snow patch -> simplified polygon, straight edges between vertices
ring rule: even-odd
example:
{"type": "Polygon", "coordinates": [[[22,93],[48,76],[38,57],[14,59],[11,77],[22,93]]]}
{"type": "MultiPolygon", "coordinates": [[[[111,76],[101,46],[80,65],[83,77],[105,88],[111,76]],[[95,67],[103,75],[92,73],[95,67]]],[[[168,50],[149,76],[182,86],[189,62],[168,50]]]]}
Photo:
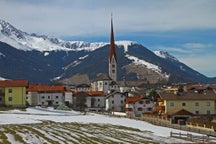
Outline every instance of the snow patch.
{"type": "Polygon", "coordinates": [[[46,52],[45,51],[44,56],[48,56],[49,54],[49,52],[46,52]]]}
{"type": "Polygon", "coordinates": [[[115,43],[119,46],[123,46],[124,47],[124,51],[125,53],[128,52],[128,47],[132,45],[134,42],[130,41],[116,41],[115,43]]]}
{"type": "Polygon", "coordinates": [[[0,58],[3,57],[7,57],[2,53],[0,51],[0,58]]]}
{"type": "Polygon", "coordinates": [[[154,51],[154,54],[162,58],[166,59],[170,59],[174,61],[178,61],[178,59],[171,55],[167,52],[161,51],[154,51]]]}
{"type": "Polygon", "coordinates": [[[186,69],[181,65],[180,64],[180,68],[182,71],[186,71],[186,69]]]}
{"type": "Polygon", "coordinates": [[[79,57],[79,60],[82,60],[88,57],[88,55],[86,55],[82,57],[79,57]]]}
{"type": "Polygon", "coordinates": [[[151,69],[155,71],[156,72],[160,72],[161,74],[161,68],[158,66],[145,61],[138,58],[134,56],[128,55],[127,53],[126,57],[130,60],[132,60],[134,64],[141,64],[145,65],[148,69],[151,69]]]}

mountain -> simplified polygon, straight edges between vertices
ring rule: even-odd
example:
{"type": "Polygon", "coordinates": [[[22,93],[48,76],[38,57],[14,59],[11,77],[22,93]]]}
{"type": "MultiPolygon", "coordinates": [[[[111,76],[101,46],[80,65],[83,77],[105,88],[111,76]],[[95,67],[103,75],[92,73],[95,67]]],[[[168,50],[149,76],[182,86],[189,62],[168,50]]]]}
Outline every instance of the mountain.
{"type": "MultiPolygon", "coordinates": [[[[44,35],[30,34],[19,30],[7,22],[0,20],[0,77],[3,77],[7,79],[29,79],[31,82],[46,83],[56,80],[67,78],[76,74],[89,74],[90,79],[94,79],[98,73],[108,73],[108,67],[109,43],[100,42],[96,43],[91,43],[80,41],[66,41],[56,38],[44,35]]],[[[207,77],[194,70],[177,60],[177,59],[166,52],[159,51],[153,52],[142,45],[138,43],[130,41],[116,41],[116,48],[118,67],[118,77],[120,81],[123,77],[129,80],[142,80],[147,82],[154,83],[169,80],[171,82],[196,82],[215,83],[216,79],[207,78],[207,77]]]]}

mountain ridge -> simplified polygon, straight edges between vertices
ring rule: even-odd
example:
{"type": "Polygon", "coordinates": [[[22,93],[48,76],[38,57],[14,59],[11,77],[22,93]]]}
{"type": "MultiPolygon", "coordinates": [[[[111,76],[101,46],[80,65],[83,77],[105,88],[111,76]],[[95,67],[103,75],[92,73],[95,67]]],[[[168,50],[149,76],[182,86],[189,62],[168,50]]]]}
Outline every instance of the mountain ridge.
{"type": "MultiPolygon", "coordinates": [[[[5,78],[14,79],[22,78],[35,82],[49,82],[53,80],[61,79],[77,73],[87,73],[91,79],[94,79],[98,73],[108,73],[108,63],[109,43],[103,42],[98,42],[92,43],[80,41],[64,41],[60,39],[44,35],[30,34],[17,29],[8,23],[0,19],[0,68],[0,76],[5,78]],[[16,65],[16,69],[12,68],[16,65]]],[[[168,79],[172,82],[183,82],[187,81],[190,82],[194,81],[201,82],[215,82],[216,78],[214,79],[209,78],[190,68],[168,53],[160,51],[154,52],[151,51],[139,43],[131,41],[116,41],[115,43],[117,52],[119,73],[118,74],[119,80],[126,76],[128,80],[142,80],[148,82],[159,82],[163,79],[168,79]],[[136,67],[139,67],[136,71],[136,67]]]]}

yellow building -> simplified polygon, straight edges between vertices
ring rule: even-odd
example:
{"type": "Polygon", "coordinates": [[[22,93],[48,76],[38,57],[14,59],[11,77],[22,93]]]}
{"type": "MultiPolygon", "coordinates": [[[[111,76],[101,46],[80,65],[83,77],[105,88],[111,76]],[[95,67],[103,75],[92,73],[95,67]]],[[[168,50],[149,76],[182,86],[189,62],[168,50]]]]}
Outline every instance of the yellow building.
{"type": "Polygon", "coordinates": [[[214,91],[205,89],[207,90],[201,91],[193,91],[178,93],[164,92],[160,94],[161,99],[165,102],[163,103],[165,108],[164,113],[167,113],[175,109],[183,109],[195,115],[205,115],[216,114],[216,93],[214,93],[214,91]]]}
{"type": "Polygon", "coordinates": [[[24,107],[26,104],[26,88],[28,85],[28,81],[26,80],[2,80],[4,81],[0,81],[0,106],[7,106],[20,107],[24,107]]]}

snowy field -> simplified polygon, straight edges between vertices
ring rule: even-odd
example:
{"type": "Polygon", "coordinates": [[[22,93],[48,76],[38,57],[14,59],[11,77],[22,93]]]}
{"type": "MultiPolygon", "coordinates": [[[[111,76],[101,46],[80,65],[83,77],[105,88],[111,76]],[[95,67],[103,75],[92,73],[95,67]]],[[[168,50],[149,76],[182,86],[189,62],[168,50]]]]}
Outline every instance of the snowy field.
{"type": "MultiPolygon", "coordinates": [[[[26,111],[15,110],[7,111],[0,111],[0,143],[6,143],[4,142],[15,143],[29,143],[33,144],[40,143],[186,143],[185,141],[169,137],[171,131],[176,132],[181,132],[178,130],[157,126],[148,123],[143,121],[139,121],[126,118],[119,118],[106,116],[95,114],[91,114],[83,115],[78,112],[72,111],[66,111],[54,110],[51,108],[42,108],[37,107],[33,108],[27,108],[26,111]]],[[[183,131],[182,131],[184,133],[188,133],[183,131]]]]}

